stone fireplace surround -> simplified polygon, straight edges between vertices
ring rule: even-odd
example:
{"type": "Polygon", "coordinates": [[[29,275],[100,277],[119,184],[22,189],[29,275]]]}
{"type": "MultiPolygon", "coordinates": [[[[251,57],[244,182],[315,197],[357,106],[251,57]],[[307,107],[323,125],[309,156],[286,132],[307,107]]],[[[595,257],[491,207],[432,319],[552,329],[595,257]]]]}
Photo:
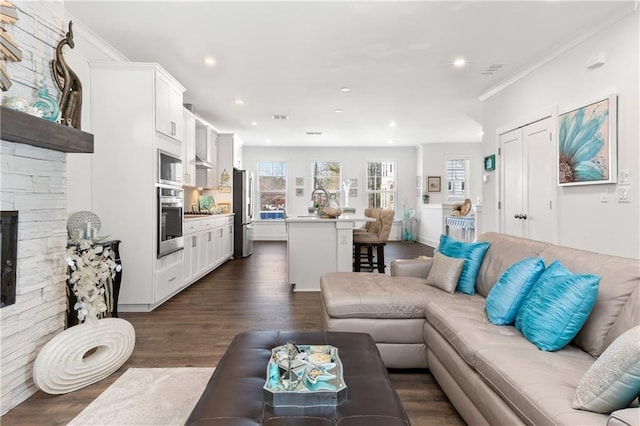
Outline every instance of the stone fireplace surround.
{"type": "Polygon", "coordinates": [[[15,210],[19,211],[18,238],[16,303],[0,309],[1,356],[0,363],[2,394],[2,415],[37,391],[32,378],[32,369],[38,350],[56,334],[64,329],[67,305],[66,288],[66,265],[64,258],[67,242],[67,208],[66,155],[70,152],[93,153],[93,135],[2,107],[0,126],[0,210],[15,210]]]}

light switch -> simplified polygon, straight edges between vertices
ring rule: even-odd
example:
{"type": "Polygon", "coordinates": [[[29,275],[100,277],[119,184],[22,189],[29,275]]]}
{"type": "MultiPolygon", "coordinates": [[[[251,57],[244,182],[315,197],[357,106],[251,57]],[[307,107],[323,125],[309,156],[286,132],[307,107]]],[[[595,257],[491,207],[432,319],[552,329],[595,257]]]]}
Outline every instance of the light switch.
{"type": "Polygon", "coordinates": [[[607,203],[608,201],[608,193],[606,189],[602,189],[601,191],[600,200],[603,203],[607,203]]]}
{"type": "Polygon", "coordinates": [[[630,179],[631,171],[629,170],[620,170],[619,173],[618,185],[629,185],[630,183],[630,179]]]}
{"type": "Polygon", "coordinates": [[[628,203],[630,202],[629,197],[629,191],[628,187],[621,187],[619,188],[618,189],[618,202],[621,203],[628,203]]]}

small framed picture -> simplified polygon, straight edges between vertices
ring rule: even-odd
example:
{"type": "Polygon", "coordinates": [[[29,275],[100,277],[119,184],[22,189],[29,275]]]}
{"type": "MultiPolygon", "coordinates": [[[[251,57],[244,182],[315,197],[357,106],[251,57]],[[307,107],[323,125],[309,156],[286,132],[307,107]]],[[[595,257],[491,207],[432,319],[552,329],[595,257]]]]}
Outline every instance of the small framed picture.
{"type": "Polygon", "coordinates": [[[496,166],[495,163],[495,153],[494,155],[486,156],[484,158],[484,170],[487,171],[494,171],[496,166]]]}
{"type": "Polygon", "coordinates": [[[302,177],[297,177],[296,180],[296,186],[299,187],[303,187],[304,185],[304,178],[302,177]]]}
{"type": "Polygon", "coordinates": [[[351,186],[353,187],[357,187],[358,181],[357,183],[357,179],[353,178],[350,178],[349,181],[351,186]]]}
{"type": "Polygon", "coordinates": [[[297,197],[301,197],[304,196],[304,188],[296,188],[296,195],[297,197]]]}
{"type": "Polygon", "coordinates": [[[357,188],[350,188],[349,191],[349,197],[352,198],[356,198],[357,196],[357,188]]]}
{"type": "Polygon", "coordinates": [[[427,192],[441,192],[441,177],[439,176],[431,176],[427,177],[427,192]]]}
{"type": "Polygon", "coordinates": [[[220,212],[223,214],[231,213],[230,212],[230,207],[231,207],[230,203],[217,203],[217,204],[220,208],[220,212]]]}

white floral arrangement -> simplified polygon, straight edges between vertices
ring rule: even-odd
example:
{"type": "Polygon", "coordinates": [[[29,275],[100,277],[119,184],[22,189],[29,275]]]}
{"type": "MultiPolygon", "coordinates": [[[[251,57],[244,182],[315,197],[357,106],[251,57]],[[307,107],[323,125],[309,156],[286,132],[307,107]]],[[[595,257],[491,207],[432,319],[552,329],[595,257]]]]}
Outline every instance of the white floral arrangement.
{"type": "Polygon", "coordinates": [[[87,318],[102,318],[109,308],[113,309],[112,302],[112,282],[117,272],[121,271],[121,265],[115,262],[112,250],[101,245],[94,245],[88,240],[79,240],[77,244],[68,248],[65,256],[65,260],[69,266],[71,271],[68,280],[70,286],[78,301],[73,308],[77,311],[78,320],[82,322],[87,318]]]}

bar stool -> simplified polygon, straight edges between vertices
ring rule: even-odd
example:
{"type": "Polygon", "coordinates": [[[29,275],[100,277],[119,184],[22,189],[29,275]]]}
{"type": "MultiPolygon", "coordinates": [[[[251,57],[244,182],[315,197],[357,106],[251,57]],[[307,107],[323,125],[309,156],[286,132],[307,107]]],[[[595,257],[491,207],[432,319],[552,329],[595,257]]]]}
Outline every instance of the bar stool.
{"type": "Polygon", "coordinates": [[[369,222],[367,230],[353,233],[354,247],[354,272],[360,272],[363,267],[373,270],[377,269],[379,273],[385,273],[384,248],[389,237],[395,214],[395,211],[391,209],[371,209],[369,212],[365,211],[365,215],[370,212],[371,216],[376,219],[376,222],[369,222]],[[376,249],[375,262],[373,251],[374,247],[376,249]]]}

